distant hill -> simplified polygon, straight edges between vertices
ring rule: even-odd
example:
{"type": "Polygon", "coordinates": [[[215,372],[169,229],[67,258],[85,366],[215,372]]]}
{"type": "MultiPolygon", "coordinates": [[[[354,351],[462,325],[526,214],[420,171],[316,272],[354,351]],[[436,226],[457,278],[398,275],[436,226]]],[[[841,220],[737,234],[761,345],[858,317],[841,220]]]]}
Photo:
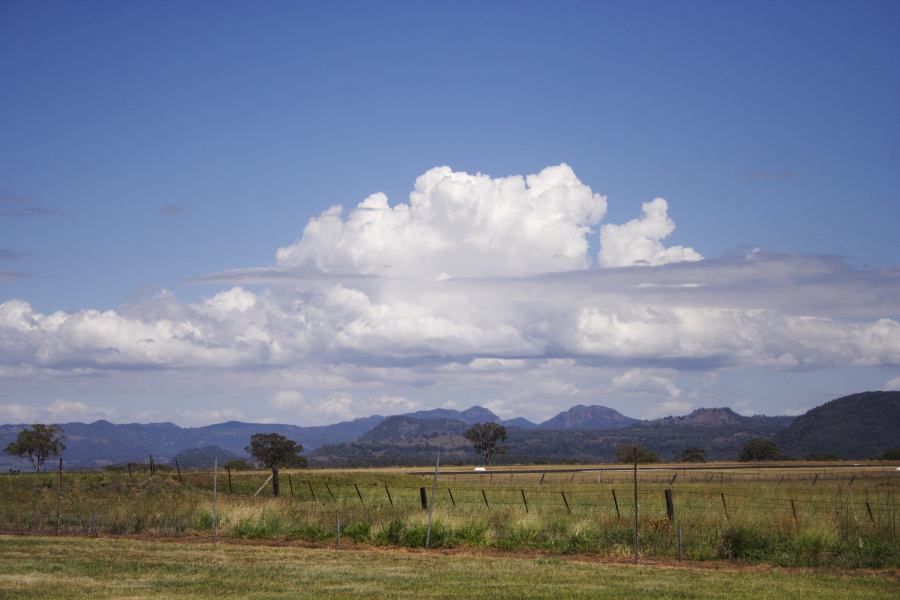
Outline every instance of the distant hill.
{"type": "Polygon", "coordinates": [[[390,440],[396,440],[439,435],[454,435],[463,436],[470,426],[467,422],[448,418],[415,418],[411,416],[403,415],[389,417],[359,438],[359,442],[368,442],[390,440]]]}
{"type": "Polygon", "coordinates": [[[873,391],[854,394],[836,399],[813,409],[795,419],[791,425],[773,438],[775,442],[784,453],[801,458],[813,454],[834,453],[842,458],[857,459],[876,457],[886,450],[900,446],[900,391],[873,391]]]}
{"type": "Polygon", "coordinates": [[[503,421],[498,416],[488,409],[478,406],[473,406],[463,411],[443,408],[405,413],[403,416],[419,419],[451,419],[472,425],[477,423],[494,422],[499,423],[503,421]]]}
{"type": "Polygon", "coordinates": [[[728,407],[721,408],[700,408],[687,415],[681,416],[670,416],[643,422],[642,425],[648,427],[732,427],[753,424],[765,425],[770,424],[776,427],[787,427],[796,418],[789,416],[779,416],[773,417],[761,415],[747,416],[740,415],[728,407]]]}
{"type": "Polygon", "coordinates": [[[193,448],[181,451],[170,460],[171,466],[176,466],[176,460],[178,466],[184,469],[212,468],[217,460],[220,467],[233,460],[245,458],[216,446],[207,446],[202,448],[193,448]]]}
{"type": "MultiPolygon", "coordinates": [[[[377,415],[370,417],[323,426],[303,427],[291,425],[246,423],[234,421],[197,428],[182,428],[172,423],[128,424],[114,424],[103,420],[90,423],[61,423],[65,439],[66,449],[63,455],[66,465],[73,468],[90,468],[124,462],[146,462],[151,454],[157,462],[167,462],[180,452],[192,448],[216,446],[242,457],[246,456],[245,449],[253,433],[278,433],[302,444],[307,452],[323,445],[354,441],[385,418],[377,415]]],[[[0,425],[0,447],[6,447],[26,425],[0,425]]],[[[0,453],[0,469],[13,468],[28,469],[28,462],[0,453]]]]}
{"type": "Polygon", "coordinates": [[[638,420],[623,415],[617,411],[607,407],[595,405],[591,406],[577,405],[560,413],[539,425],[539,429],[576,430],[597,430],[623,428],[638,423],[638,420]]]}
{"type": "Polygon", "coordinates": [[[514,418],[502,421],[502,425],[506,427],[517,427],[521,429],[526,429],[526,430],[539,428],[538,424],[521,417],[514,418]]]}

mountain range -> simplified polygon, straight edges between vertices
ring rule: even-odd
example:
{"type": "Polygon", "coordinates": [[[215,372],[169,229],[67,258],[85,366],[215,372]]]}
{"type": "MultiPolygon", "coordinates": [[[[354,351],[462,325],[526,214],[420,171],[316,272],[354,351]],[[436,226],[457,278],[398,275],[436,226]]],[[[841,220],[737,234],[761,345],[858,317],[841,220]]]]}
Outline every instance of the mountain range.
{"type": "MultiPolygon", "coordinates": [[[[183,428],[171,423],[115,424],[105,421],[60,424],[66,437],[65,461],[71,468],[91,468],[126,462],[146,462],[151,454],[160,463],[186,451],[213,446],[242,457],[253,432],[276,432],[302,443],[312,466],[389,464],[408,465],[431,463],[439,451],[443,462],[474,462],[476,457],[464,435],[470,425],[480,422],[497,422],[506,425],[509,437],[498,463],[591,462],[611,460],[617,443],[639,443],[671,461],[687,446],[705,447],[710,459],[734,459],[745,441],[753,437],[772,438],[782,450],[794,456],[833,453],[845,458],[869,458],[900,445],[900,392],[866,392],[835,399],[798,417],[742,416],[728,408],[700,408],[688,415],[646,420],[633,419],[605,406],[575,406],[539,424],[520,418],[503,420],[486,408],[474,406],[466,410],[434,409],[386,417],[378,415],[323,426],[305,427],[282,424],[258,424],[233,421],[203,427],[183,428]]],[[[0,447],[6,447],[26,425],[0,425],[0,447]]],[[[0,469],[25,468],[26,462],[0,453],[0,469]]]]}

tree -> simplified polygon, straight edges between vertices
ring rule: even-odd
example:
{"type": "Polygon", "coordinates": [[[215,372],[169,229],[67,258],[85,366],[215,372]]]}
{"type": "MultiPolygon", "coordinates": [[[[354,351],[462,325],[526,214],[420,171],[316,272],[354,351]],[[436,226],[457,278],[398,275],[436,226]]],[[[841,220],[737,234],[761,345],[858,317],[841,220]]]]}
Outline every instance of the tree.
{"type": "Polygon", "coordinates": [[[623,443],[616,446],[614,450],[616,458],[619,463],[633,463],[635,456],[635,449],[637,449],[637,463],[654,463],[659,462],[659,458],[657,454],[640,445],[623,443]]]}
{"type": "Polygon", "coordinates": [[[42,464],[51,456],[58,456],[64,449],[62,430],[58,425],[33,424],[30,429],[24,429],[19,432],[15,440],[4,449],[7,454],[30,459],[36,472],[40,472],[42,464]]]}
{"type": "Polygon", "coordinates": [[[507,440],[507,435],[506,428],[496,423],[488,422],[473,425],[465,434],[466,438],[471,441],[476,452],[484,457],[485,465],[490,464],[494,455],[505,451],[504,447],[498,447],[498,442],[507,440]]]}
{"type": "Polygon", "coordinates": [[[738,460],[743,462],[760,461],[773,461],[785,458],[779,450],[774,442],[768,439],[762,438],[754,438],[747,441],[744,445],[738,460]]]}
{"type": "Polygon", "coordinates": [[[305,463],[305,459],[298,454],[303,450],[303,446],[279,434],[275,433],[264,434],[258,433],[252,435],[249,446],[245,448],[250,455],[272,471],[273,492],[274,496],[279,496],[280,491],[279,478],[279,471],[280,467],[300,466],[305,463]]]}
{"type": "Polygon", "coordinates": [[[881,460],[888,460],[893,461],[900,460],[900,448],[894,448],[896,449],[891,449],[884,452],[881,456],[881,460]]]}
{"type": "Polygon", "coordinates": [[[701,463],[706,462],[707,457],[707,453],[704,448],[694,447],[690,447],[683,450],[678,459],[679,462],[684,462],[701,463]]]}

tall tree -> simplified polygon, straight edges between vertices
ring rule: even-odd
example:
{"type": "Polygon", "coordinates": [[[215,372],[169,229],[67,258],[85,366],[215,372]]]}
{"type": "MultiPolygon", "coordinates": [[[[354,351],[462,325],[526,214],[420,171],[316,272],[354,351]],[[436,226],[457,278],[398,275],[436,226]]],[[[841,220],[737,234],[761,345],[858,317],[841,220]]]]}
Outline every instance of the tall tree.
{"type": "Polygon", "coordinates": [[[4,449],[7,454],[20,457],[29,458],[36,472],[40,471],[43,464],[50,456],[58,456],[65,448],[63,441],[62,429],[57,425],[34,424],[29,428],[24,429],[19,432],[15,440],[4,449]]]}
{"type": "Polygon", "coordinates": [[[504,448],[498,447],[498,443],[507,439],[507,433],[506,428],[496,423],[489,422],[484,424],[479,423],[474,425],[466,432],[465,437],[471,441],[476,452],[484,457],[485,465],[490,464],[495,454],[504,452],[504,448]]]}
{"type": "Polygon", "coordinates": [[[786,458],[779,450],[775,443],[771,440],[763,438],[754,438],[749,440],[744,444],[740,455],[739,460],[743,462],[758,461],[774,461],[786,458]]]}
{"type": "Polygon", "coordinates": [[[655,463],[660,462],[657,454],[642,446],[630,443],[618,444],[614,449],[614,453],[618,462],[628,464],[633,462],[635,457],[635,448],[637,451],[637,462],[642,464],[647,463],[655,463]]]}
{"type": "Polygon", "coordinates": [[[264,434],[258,433],[251,436],[250,444],[245,449],[253,458],[272,470],[273,492],[274,496],[279,496],[280,491],[279,476],[279,469],[283,467],[300,466],[305,464],[304,458],[298,455],[303,449],[302,445],[279,434],[275,433],[264,434]]]}

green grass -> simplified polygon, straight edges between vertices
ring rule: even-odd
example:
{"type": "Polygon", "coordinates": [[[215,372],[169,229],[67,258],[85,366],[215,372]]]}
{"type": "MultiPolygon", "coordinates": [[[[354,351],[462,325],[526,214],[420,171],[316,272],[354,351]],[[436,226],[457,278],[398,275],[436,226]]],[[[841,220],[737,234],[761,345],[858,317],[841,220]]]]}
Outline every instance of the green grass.
{"type": "MultiPolygon", "coordinates": [[[[678,525],[667,518],[663,490],[673,489],[677,522],[683,528],[685,557],[691,560],[723,559],[790,566],[884,567],[900,565],[896,526],[900,480],[890,471],[864,466],[855,471],[822,468],[806,473],[787,470],[760,478],[758,474],[734,471],[724,464],[718,472],[663,474],[648,471],[640,474],[640,540],[644,557],[675,557],[678,525]]],[[[621,556],[631,555],[633,534],[630,473],[606,472],[601,476],[556,473],[503,476],[479,476],[444,476],[439,482],[431,541],[433,548],[462,548],[621,556]]],[[[217,532],[225,538],[282,540],[324,543],[334,539],[337,522],[341,521],[343,538],[361,544],[415,548],[424,546],[428,516],[420,504],[419,487],[430,489],[430,478],[392,471],[349,470],[341,471],[291,471],[291,483],[283,476],[283,497],[253,496],[268,474],[260,471],[232,473],[231,494],[226,476],[218,476],[217,532]]],[[[210,473],[190,472],[180,482],[173,472],[150,477],[148,473],[90,472],[65,474],[62,488],[60,529],[62,533],[120,535],[183,536],[209,532],[213,523],[210,473]]],[[[8,532],[49,533],[56,529],[56,477],[52,474],[0,476],[0,529],[8,532]]]]}
{"type": "Polygon", "coordinates": [[[308,549],[295,546],[263,546],[144,540],[0,536],[0,598],[32,599],[57,598],[169,598],[192,599],[232,597],[275,598],[649,598],[656,600],[699,598],[757,599],[762,598],[881,599],[898,597],[897,570],[874,573],[832,573],[820,571],[744,568],[718,564],[716,569],[703,568],[599,563],[580,559],[453,554],[447,552],[308,549]]]}

